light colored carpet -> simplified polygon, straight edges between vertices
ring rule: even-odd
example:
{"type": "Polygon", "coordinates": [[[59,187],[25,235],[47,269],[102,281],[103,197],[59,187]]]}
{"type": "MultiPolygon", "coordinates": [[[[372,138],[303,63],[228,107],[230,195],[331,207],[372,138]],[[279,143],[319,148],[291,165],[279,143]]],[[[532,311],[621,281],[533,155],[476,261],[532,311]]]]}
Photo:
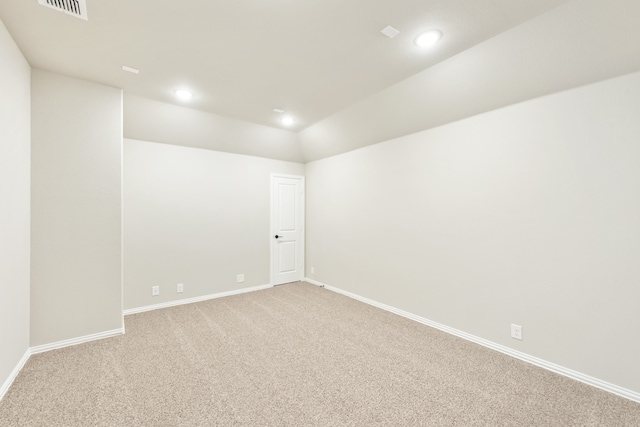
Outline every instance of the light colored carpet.
{"type": "Polygon", "coordinates": [[[0,426],[376,426],[640,426],[640,405],[345,297],[308,284],[297,283],[251,293],[129,316],[126,317],[126,335],[32,356],[0,405],[0,426]]]}

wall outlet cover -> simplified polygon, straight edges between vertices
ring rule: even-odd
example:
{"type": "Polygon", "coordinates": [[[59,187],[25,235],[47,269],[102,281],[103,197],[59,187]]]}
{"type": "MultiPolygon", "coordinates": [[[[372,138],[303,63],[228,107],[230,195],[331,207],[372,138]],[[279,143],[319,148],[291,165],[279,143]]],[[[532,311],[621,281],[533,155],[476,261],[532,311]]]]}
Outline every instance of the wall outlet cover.
{"type": "Polygon", "coordinates": [[[180,283],[176,286],[177,293],[183,293],[184,289],[184,284],[180,283]]]}
{"type": "Polygon", "coordinates": [[[522,326],[514,324],[511,324],[511,337],[515,339],[522,340],[522,326]]]}
{"type": "Polygon", "coordinates": [[[245,279],[244,274],[238,274],[237,277],[237,283],[241,283],[245,281],[245,279]]]}
{"type": "Polygon", "coordinates": [[[160,292],[160,290],[159,286],[153,286],[152,289],[152,296],[158,296],[160,292]]]}

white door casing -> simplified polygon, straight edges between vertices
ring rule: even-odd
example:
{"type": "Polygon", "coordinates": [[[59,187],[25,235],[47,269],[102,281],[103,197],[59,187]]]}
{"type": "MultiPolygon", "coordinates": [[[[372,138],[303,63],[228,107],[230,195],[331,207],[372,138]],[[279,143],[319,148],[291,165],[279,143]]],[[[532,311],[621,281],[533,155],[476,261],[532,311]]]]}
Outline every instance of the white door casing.
{"type": "Polygon", "coordinates": [[[277,285],[302,280],[304,269],[304,177],[291,175],[271,174],[271,231],[270,235],[271,245],[271,285],[277,285]]]}

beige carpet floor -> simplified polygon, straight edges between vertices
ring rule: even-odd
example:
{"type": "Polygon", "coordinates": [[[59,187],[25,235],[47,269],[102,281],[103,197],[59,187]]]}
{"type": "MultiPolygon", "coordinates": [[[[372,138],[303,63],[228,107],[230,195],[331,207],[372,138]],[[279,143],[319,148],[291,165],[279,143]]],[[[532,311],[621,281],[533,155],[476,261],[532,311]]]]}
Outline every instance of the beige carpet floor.
{"type": "Polygon", "coordinates": [[[9,426],[485,426],[640,426],[640,405],[340,295],[302,282],[257,292],[139,314],[126,317],[126,335],[35,355],[30,359],[0,405],[0,425],[9,426]]]}

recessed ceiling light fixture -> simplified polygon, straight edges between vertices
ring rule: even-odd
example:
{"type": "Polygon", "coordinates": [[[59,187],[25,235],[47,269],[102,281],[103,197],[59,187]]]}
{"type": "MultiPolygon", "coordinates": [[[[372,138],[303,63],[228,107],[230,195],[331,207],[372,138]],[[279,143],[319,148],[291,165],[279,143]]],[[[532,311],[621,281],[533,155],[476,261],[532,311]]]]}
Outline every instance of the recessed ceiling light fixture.
{"type": "Polygon", "coordinates": [[[177,89],[179,90],[175,90],[174,92],[178,98],[185,101],[191,99],[194,95],[193,93],[187,90],[183,89],[177,89]]]}
{"type": "Polygon", "coordinates": [[[294,119],[292,117],[288,116],[282,119],[282,123],[286,126],[290,126],[294,123],[294,119]]]}
{"type": "Polygon", "coordinates": [[[274,107],[273,112],[280,114],[284,113],[284,110],[280,108],[275,108],[274,107]]]}
{"type": "Polygon", "coordinates": [[[442,37],[442,33],[438,30],[432,30],[423,33],[418,36],[414,41],[415,45],[419,47],[428,47],[432,46],[439,41],[442,37]]]}

